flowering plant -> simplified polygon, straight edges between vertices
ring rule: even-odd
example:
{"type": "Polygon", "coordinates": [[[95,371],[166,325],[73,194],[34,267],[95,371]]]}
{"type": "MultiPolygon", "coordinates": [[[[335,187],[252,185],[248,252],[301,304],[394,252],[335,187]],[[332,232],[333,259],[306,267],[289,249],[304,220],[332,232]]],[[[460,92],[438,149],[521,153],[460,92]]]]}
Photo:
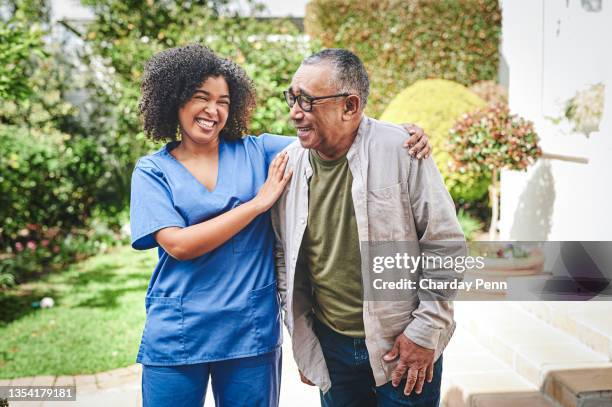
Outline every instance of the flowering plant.
{"type": "Polygon", "coordinates": [[[499,169],[526,170],[542,153],[538,143],[538,138],[532,123],[516,115],[511,114],[506,104],[497,104],[463,116],[450,131],[450,142],[453,146],[449,150],[456,163],[457,169],[468,169],[485,172],[490,171],[492,175],[492,183],[489,189],[489,196],[493,211],[489,238],[493,240],[497,227],[499,200],[499,169]]]}

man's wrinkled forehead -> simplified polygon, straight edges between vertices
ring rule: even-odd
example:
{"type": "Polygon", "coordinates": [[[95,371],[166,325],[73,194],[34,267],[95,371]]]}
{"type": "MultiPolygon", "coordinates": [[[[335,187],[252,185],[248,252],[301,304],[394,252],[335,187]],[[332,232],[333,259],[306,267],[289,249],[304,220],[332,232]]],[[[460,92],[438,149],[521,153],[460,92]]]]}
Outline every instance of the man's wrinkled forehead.
{"type": "Polygon", "coordinates": [[[333,69],[329,64],[321,63],[322,64],[308,65],[301,65],[296,72],[293,77],[290,88],[294,94],[304,94],[314,96],[333,90],[332,79],[333,69]]]}

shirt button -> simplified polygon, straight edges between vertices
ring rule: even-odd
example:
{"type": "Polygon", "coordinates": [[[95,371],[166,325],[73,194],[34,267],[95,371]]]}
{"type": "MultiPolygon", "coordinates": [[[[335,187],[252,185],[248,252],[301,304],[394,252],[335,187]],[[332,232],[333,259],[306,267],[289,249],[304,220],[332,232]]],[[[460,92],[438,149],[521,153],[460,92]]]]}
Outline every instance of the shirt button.
{"type": "Polygon", "coordinates": [[[300,221],[301,224],[305,224],[305,220],[303,217],[300,221]]]}

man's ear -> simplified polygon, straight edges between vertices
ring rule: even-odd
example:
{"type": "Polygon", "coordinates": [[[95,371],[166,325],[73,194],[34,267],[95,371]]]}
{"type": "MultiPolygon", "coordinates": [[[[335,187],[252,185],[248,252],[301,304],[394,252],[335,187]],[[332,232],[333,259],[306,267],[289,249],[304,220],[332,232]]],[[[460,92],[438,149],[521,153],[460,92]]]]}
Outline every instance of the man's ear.
{"type": "Polygon", "coordinates": [[[351,119],[360,112],[361,108],[361,101],[359,95],[351,95],[346,97],[345,102],[343,117],[347,119],[351,119]]]}

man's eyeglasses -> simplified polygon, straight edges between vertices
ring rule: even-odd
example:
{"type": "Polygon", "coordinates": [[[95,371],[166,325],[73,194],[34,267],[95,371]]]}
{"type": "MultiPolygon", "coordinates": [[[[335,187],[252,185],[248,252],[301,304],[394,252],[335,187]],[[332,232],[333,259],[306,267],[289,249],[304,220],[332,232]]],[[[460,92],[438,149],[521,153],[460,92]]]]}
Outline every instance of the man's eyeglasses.
{"type": "Polygon", "coordinates": [[[333,98],[338,97],[342,97],[351,96],[351,93],[344,93],[326,96],[314,97],[307,96],[302,94],[295,96],[290,90],[286,90],[283,92],[286,102],[291,109],[296,102],[304,112],[311,112],[313,108],[313,102],[319,100],[333,98]]]}

